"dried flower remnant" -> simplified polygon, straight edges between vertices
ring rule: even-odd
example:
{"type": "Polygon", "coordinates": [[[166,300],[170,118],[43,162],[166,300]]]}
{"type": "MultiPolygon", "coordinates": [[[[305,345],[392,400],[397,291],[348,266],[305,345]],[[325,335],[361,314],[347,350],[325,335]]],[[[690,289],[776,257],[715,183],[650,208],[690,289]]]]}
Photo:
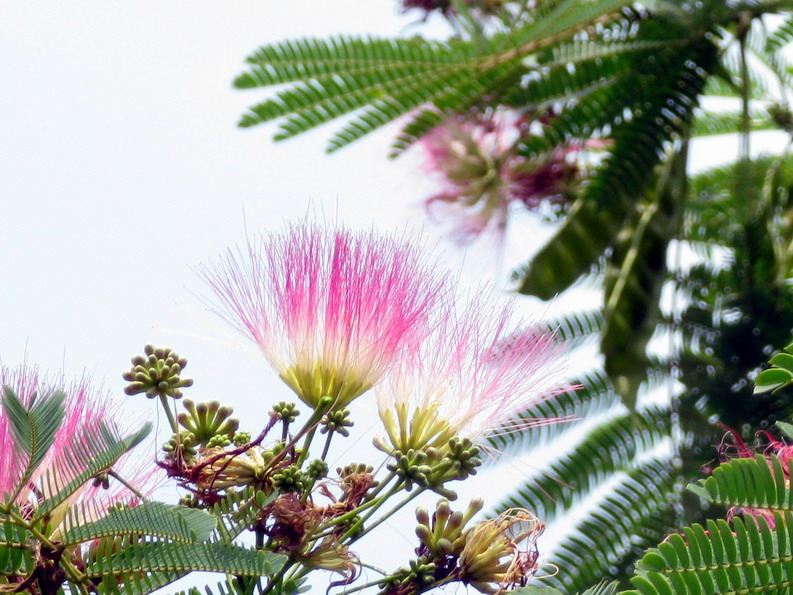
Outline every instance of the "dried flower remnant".
{"type": "Polygon", "coordinates": [[[422,593],[443,585],[458,582],[471,586],[483,593],[500,593],[526,584],[538,569],[538,555],[537,540],[544,530],[544,524],[525,509],[509,509],[494,519],[487,520],[468,526],[472,519],[483,506],[482,499],[472,500],[465,511],[453,511],[447,499],[440,499],[432,513],[420,506],[416,511],[416,534],[421,543],[415,551],[418,557],[410,562],[409,567],[404,567],[389,575],[380,583],[381,595],[401,595],[409,593],[422,593]]]}
{"type": "Polygon", "coordinates": [[[265,357],[282,379],[304,403],[315,409],[323,397],[332,396],[334,409],[342,408],[376,384],[393,363],[402,357],[407,345],[420,339],[425,332],[428,313],[443,292],[446,280],[429,265],[422,246],[410,238],[377,235],[372,232],[357,233],[343,228],[324,227],[304,221],[292,225],[284,232],[270,234],[248,243],[247,249],[227,252],[218,263],[202,266],[201,273],[215,293],[227,319],[259,345],[265,357]]]}
{"type": "Polygon", "coordinates": [[[491,293],[481,291],[459,312],[454,303],[448,303],[440,314],[434,331],[386,381],[375,389],[379,411],[387,436],[376,442],[382,450],[406,453],[410,450],[423,451],[429,448],[447,449],[454,437],[467,438],[479,443],[487,434],[507,432],[558,421],[519,419],[517,415],[538,401],[569,388],[564,382],[566,359],[561,347],[552,337],[536,328],[516,329],[510,324],[516,305],[514,299],[499,307],[491,293]]]}
{"type": "Polygon", "coordinates": [[[536,516],[524,509],[509,509],[496,518],[480,522],[465,533],[465,540],[459,560],[461,581],[472,586],[483,593],[494,593],[525,586],[529,580],[538,570],[538,549],[536,543],[538,537],[542,535],[545,527],[536,516]]]}
{"type": "MultiPolygon", "coordinates": [[[[419,141],[427,156],[427,170],[441,179],[443,190],[424,201],[430,215],[441,221],[450,221],[453,238],[463,244],[472,242],[485,232],[492,231],[502,237],[506,226],[511,204],[522,204],[529,210],[549,215],[561,212],[571,203],[580,175],[580,169],[576,157],[585,146],[579,142],[556,148],[541,158],[530,160],[516,152],[518,140],[532,136],[532,119],[502,112],[494,112],[472,117],[456,116],[432,130],[419,141]]],[[[537,118],[538,125],[545,124],[552,115],[537,118]]],[[[599,146],[596,142],[585,145],[599,146]]]]}

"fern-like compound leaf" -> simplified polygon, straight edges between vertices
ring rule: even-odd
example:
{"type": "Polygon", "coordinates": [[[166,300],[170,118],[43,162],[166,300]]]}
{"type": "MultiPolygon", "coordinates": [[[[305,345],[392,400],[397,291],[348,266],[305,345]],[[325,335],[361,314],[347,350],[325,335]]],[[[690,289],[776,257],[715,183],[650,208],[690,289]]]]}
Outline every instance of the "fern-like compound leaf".
{"type": "Polygon", "coordinates": [[[604,422],[588,434],[586,438],[569,453],[554,460],[540,476],[531,478],[497,508],[498,512],[512,507],[521,507],[530,509],[545,522],[551,522],[559,516],[565,514],[576,504],[580,502],[605,482],[613,477],[614,473],[631,469],[635,464],[635,456],[652,448],[668,435],[670,425],[669,410],[664,408],[652,407],[632,415],[621,415],[604,422]]]}
{"type": "Polygon", "coordinates": [[[77,544],[104,537],[121,536],[150,536],[185,543],[195,543],[207,540],[216,527],[218,520],[207,512],[182,506],[175,506],[157,502],[146,502],[134,507],[112,510],[101,519],[84,524],[78,524],[74,514],[68,516],[64,524],[70,528],[63,535],[62,542],[66,545],[77,544]]]}
{"type": "Polygon", "coordinates": [[[734,594],[752,593],[774,595],[789,594],[793,583],[793,513],[776,513],[771,524],[763,517],[733,520],[731,526],[723,520],[710,521],[704,526],[696,524],[685,528],[681,534],[673,534],[655,548],[648,551],[637,565],[637,574],[631,581],[635,590],[625,591],[625,595],[679,595],[713,593],[734,594]]]}
{"type": "Polygon", "coordinates": [[[100,558],[86,565],[84,573],[90,578],[101,578],[111,575],[135,573],[166,572],[181,573],[200,571],[227,573],[239,576],[256,576],[271,575],[279,571],[286,560],[285,556],[266,551],[246,548],[229,544],[211,543],[193,544],[157,541],[130,544],[109,556],[100,558]]]}
{"type": "Polygon", "coordinates": [[[36,510],[33,518],[38,519],[43,518],[61,504],[92,478],[101,472],[111,468],[119,459],[142,441],[151,431],[152,425],[147,423],[137,431],[125,437],[119,437],[115,429],[103,424],[89,437],[82,435],[75,435],[65,448],[66,453],[55,469],[46,471],[42,480],[46,498],[36,510]]]}
{"type": "Polygon", "coordinates": [[[605,413],[619,403],[619,398],[604,373],[600,371],[593,371],[579,377],[573,384],[576,388],[540,402],[519,414],[517,422],[513,424],[516,428],[531,427],[531,431],[515,431],[508,427],[496,431],[488,439],[488,443],[496,452],[521,452],[548,442],[575,430],[583,420],[605,413]]]}
{"type": "Polygon", "coordinates": [[[754,458],[738,458],[718,466],[709,477],[689,487],[690,490],[711,502],[726,506],[768,510],[768,511],[793,512],[793,491],[786,481],[789,464],[789,460],[784,463],[775,455],[758,455],[754,458]]]}
{"type": "MultiPolygon", "coordinates": [[[[19,456],[27,459],[20,475],[16,480],[14,496],[24,487],[43,460],[54,441],[57,432],[63,421],[65,410],[65,392],[56,392],[44,397],[33,396],[27,408],[11,388],[6,386],[3,393],[2,406],[10,422],[15,444],[20,451],[19,456]]],[[[13,472],[9,468],[8,473],[13,472]]]]}

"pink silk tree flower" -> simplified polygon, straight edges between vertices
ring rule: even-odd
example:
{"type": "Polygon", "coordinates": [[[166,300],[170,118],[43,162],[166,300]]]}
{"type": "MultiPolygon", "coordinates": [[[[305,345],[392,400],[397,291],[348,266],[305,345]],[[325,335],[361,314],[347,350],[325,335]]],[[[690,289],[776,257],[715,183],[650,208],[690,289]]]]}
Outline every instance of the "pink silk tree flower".
{"type": "Polygon", "coordinates": [[[565,382],[566,357],[552,336],[536,328],[517,329],[510,323],[517,303],[513,300],[500,307],[489,292],[480,292],[461,310],[450,304],[436,322],[434,330],[399,368],[375,389],[380,417],[388,436],[375,442],[382,450],[406,452],[410,449],[446,448],[451,438],[467,438],[478,444],[489,435],[519,430],[559,420],[518,418],[521,412],[544,399],[570,388],[565,382]]]}
{"type": "MultiPolygon", "coordinates": [[[[7,387],[19,398],[24,405],[29,406],[34,396],[39,399],[61,390],[65,393],[65,411],[62,423],[55,435],[54,441],[42,462],[22,489],[17,489],[26,461],[16,446],[10,420],[4,410],[0,410],[0,500],[7,500],[17,491],[15,502],[25,511],[33,512],[39,503],[67,485],[83,470],[77,459],[85,457],[86,448],[100,440],[104,428],[117,428],[113,418],[114,409],[108,394],[101,394],[93,389],[86,378],[66,384],[62,378],[51,380],[41,376],[35,368],[24,366],[9,368],[0,366],[0,388],[7,387]]],[[[158,470],[154,464],[143,466],[123,457],[112,471],[124,480],[124,484],[110,477],[91,478],[50,514],[49,526],[56,531],[64,516],[73,505],[80,504],[84,506],[83,517],[105,514],[107,508],[115,503],[133,504],[154,490],[156,483],[153,479],[158,470]]]]}
{"type": "Polygon", "coordinates": [[[575,191],[581,180],[581,170],[578,158],[585,150],[602,148],[603,141],[581,141],[562,144],[534,159],[528,159],[517,152],[519,141],[532,138],[556,116],[552,113],[526,114],[502,110],[467,116],[452,116],[422,137],[418,143],[424,151],[426,170],[441,183],[441,191],[424,200],[429,215],[442,223],[451,223],[451,236],[460,244],[471,243],[484,233],[493,232],[501,244],[505,232],[511,205],[520,203],[527,209],[553,219],[566,210],[575,198],[575,191]]]}
{"type": "Polygon", "coordinates": [[[377,235],[373,232],[355,232],[338,227],[323,227],[307,220],[290,225],[284,232],[268,234],[248,243],[247,248],[227,252],[217,264],[202,266],[200,273],[213,290],[223,309],[222,315],[260,347],[265,357],[281,378],[305,404],[316,408],[323,397],[333,397],[333,408],[342,408],[375,385],[389,368],[404,355],[407,346],[421,339],[426,330],[429,313],[445,290],[448,274],[439,274],[428,262],[424,247],[409,238],[377,235]]]}

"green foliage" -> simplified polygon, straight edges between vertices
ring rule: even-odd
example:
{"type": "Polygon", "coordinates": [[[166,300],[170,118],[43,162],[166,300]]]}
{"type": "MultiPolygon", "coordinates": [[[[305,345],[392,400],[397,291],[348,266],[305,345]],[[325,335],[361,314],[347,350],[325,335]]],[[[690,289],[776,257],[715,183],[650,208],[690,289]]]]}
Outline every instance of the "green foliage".
{"type": "Polygon", "coordinates": [[[623,576],[631,573],[634,562],[644,549],[655,544],[674,528],[677,518],[675,488],[677,472],[670,460],[652,459],[642,463],[634,463],[635,468],[617,476],[612,488],[592,510],[586,512],[568,535],[554,548],[546,560],[561,569],[559,573],[548,579],[548,583],[568,593],[578,591],[598,582],[604,576],[623,576]]]}
{"type": "MultiPolygon", "coordinates": [[[[740,133],[743,125],[742,116],[739,112],[726,112],[722,113],[702,112],[696,116],[691,127],[690,134],[692,138],[701,137],[740,133]]],[[[752,114],[750,122],[750,126],[753,131],[772,130],[777,128],[767,112],[757,112],[752,114]]]]}
{"type": "Polygon", "coordinates": [[[327,151],[336,150],[411,110],[431,102],[444,113],[465,109],[483,95],[515,82],[521,68],[517,57],[501,62],[495,59],[482,60],[478,44],[461,42],[445,44],[417,39],[403,40],[384,40],[369,38],[338,37],[329,41],[303,40],[262,47],[248,59],[252,69],[236,78],[235,87],[250,88],[296,81],[304,81],[253,107],[240,123],[244,128],[285,116],[275,139],[283,140],[356,110],[361,110],[360,114],[331,138],[327,151]]]}
{"type": "Polygon", "coordinates": [[[419,38],[391,40],[374,38],[338,37],[328,40],[305,39],[264,46],[247,59],[251,69],[234,80],[237,88],[250,88],[292,83],[291,87],[252,108],[240,121],[241,126],[247,127],[284,117],[275,140],[288,138],[350,113],[357,112],[356,116],[330,139],[328,150],[335,151],[386,123],[414,110],[419,110],[394,143],[396,155],[450,114],[462,112],[480,103],[482,98],[516,93],[522,75],[526,72],[525,58],[546,48],[553,48],[545,59],[551,69],[564,59],[591,63],[621,54],[647,52],[660,46],[661,42],[626,42],[604,51],[593,44],[573,42],[563,45],[556,45],[605,16],[618,21],[621,8],[632,4],[623,0],[601,0],[584,4],[569,1],[550,4],[531,18],[486,36],[476,34],[472,39],[457,39],[444,43],[428,41],[419,38]]]}
{"type": "Polygon", "coordinates": [[[125,437],[119,437],[115,429],[103,424],[89,437],[82,435],[72,436],[66,450],[69,455],[59,462],[62,466],[57,473],[45,473],[43,478],[48,496],[36,510],[34,519],[43,518],[64,502],[82,486],[101,472],[111,468],[121,457],[143,441],[151,433],[152,425],[147,423],[137,431],[125,437]],[[63,484],[63,477],[70,478],[63,484]]]}
{"type": "Polygon", "coordinates": [[[82,523],[78,513],[73,512],[64,523],[68,528],[65,532],[61,541],[68,546],[104,537],[112,537],[146,535],[181,543],[196,543],[206,541],[217,526],[217,518],[204,511],[187,508],[183,506],[173,506],[158,502],[146,502],[134,507],[111,510],[107,515],[97,521],[82,523]]]}
{"type": "Polygon", "coordinates": [[[228,544],[212,543],[191,544],[167,542],[143,542],[128,545],[107,557],[102,557],[87,565],[84,571],[87,577],[98,579],[114,575],[133,575],[137,573],[160,572],[184,573],[192,571],[204,571],[230,573],[239,576],[254,577],[274,574],[282,567],[286,560],[285,556],[261,550],[249,549],[228,544]]]}
{"type": "MultiPolygon", "coordinates": [[[[28,530],[3,521],[0,531],[0,573],[4,576],[26,576],[31,572],[34,566],[34,562],[32,554],[28,549],[21,547],[21,544],[28,543],[32,536],[28,530]]],[[[7,521],[1,515],[0,520],[7,521]]]]}
{"type": "MultiPolygon", "coordinates": [[[[712,475],[700,483],[689,486],[690,490],[713,503],[725,505],[786,512],[793,512],[793,491],[786,479],[789,475],[789,469],[784,469],[783,464],[776,455],[758,455],[754,458],[738,458],[723,464],[714,470],[712,475]]],[[[789,468],[789,458],[786,464],[789,468]]]]}
{"type": "Polygon", "coordinates": [[[697,524],[685,528],[682,535],[672,534],[657,547],[648,551],[638,564],[636,577],[631,580],[636,590],[624,592],[631,595],[681,595],[691,593],[753,593],[778,594],[789,593],[793,577],[790,570],[793,565],[793,513],[775,514],[773,527],[763,518],[742,520],[735,518],[730,526],[724,520],[710,521],[704,526],[697,524]]]}
{"type": "Polygon", "coordinates": [[[218,540],[225,543],[230,543],[257,520],[263,508],[275,500],[277,493],[273,493],[268,496],[252,486],[236,492],[232,492],[212,507],[212,514],[218,517],[219,521],[216,528],[218,540]]]}
{"type": "Polygon", "coordinates": [[[595,428],[569,453],[555,458],[540,477],[532,478],[497,507],[499,511],[512,507],[523,507],[530,506],[534,513],[546,522],[551,522],[593,492],[616,472],[626,471],[635,464],[634,460],[637,455],[652,448],[667,435],[670,427],[669,410],[654,407],[631,415],[621,415],[604,422],[595,428]]]}
{"type": "Polygon", "coordinates": [[[42,462],[55,439],[55,435],[63,420],[65,410],[64,405],[65,395],[62,391],[40,398],[34,394],[28,408],[7,385],[3,393],[2,403],[3,409],[10,422],[14,437],[17,446],[27,459],[21,475],[18,479],[14,491],[14,496],[22,489],[42,462]]]}
{"type": "Polygon", "coordinates": [[[579,387],[538,403],[520,414],[518,418],[530,426],[535,422],[547,421],[555,423],[544,423],[536,425],[530,432],[498,431],[488,440],[491,447],[500,452],[511,452],[533,448],[572,432],[584,420],[606,412],[620,402],[605,374],[598,371],[583,375],[572,385],[579,387]]]}
{"type": "Polygon", "coordinates": [[[784,348],[785,353],[780,353],[771,358],[769,362],[773,367],[760,373],[755,380],[754,394],[764,393],[770,391],[776,391],[793,384],[793,352],[793,343],[784,348]]]}

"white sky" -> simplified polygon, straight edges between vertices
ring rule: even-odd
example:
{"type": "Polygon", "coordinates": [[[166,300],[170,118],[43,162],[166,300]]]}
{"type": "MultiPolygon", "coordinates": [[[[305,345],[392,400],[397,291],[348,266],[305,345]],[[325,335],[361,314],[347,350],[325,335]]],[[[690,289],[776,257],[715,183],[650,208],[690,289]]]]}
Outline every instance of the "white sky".
{"type": "MultiPolygon", "coordinates": [[[[398,36],[415,17],[398,16],[391,1],[338,0],[275,2],[243,0],[225,3],[202,0],[70,2],[5,0],[0,6],[0,245],[0,362],[11,367],[24,361],[76,377],[86,370],[115,394],[122,394],[121,372],[146,343],[171,346],[190,360],[186,372],[197,380],[189,395],[196,400],[216,398],[230,402],[251,431],[272,402],[290,397],[255,349],[207,310],[197,296],[206,293],[194,272],[195,265],[244,239],[244,232],[271,229],[311,211],[356,227],[388,229],[424,226],[421,202],[435,187],[419,170],[418,154],[412,153],[393,163],[385,158],[392,130],[367,138],[331,157],[323,155],[324,144],[334,126],[277,146],[270,142],[273,127],[239,131],[235,123],[246,107],[264,98],[265,91],[235,92],[229,84],[243,68],[243,59],[260,44],[307,35],[325,36],[339,32],[398,36]]],[[[466,486],[465,492],[487,496],[491,506],[524,476],[510,467],[497,474],[487,473],[466,486]]],[[[515,264],[548,233],[533,226],[529,232],[512,233],[506,264],[515,264]]],[[[480,281],[498,274],[491,254],[468,258],[466,279],[480,281]]],[[[391,542],[403,554],[387,563],[403,562],[415,544],[409,519],[391,542]]],[[[372,410],[360,405],[358,429],[373,428],[372,410]]],[[[146,414],[151,403],[140,397],[129,406],[132,417],[146,414]]],[[[462,254],[455,246],[441,243],[453,267],[462,263],[462,254]]],[[[369,435],[353,444],[356,451],[368,444],[369,435]]]]}

